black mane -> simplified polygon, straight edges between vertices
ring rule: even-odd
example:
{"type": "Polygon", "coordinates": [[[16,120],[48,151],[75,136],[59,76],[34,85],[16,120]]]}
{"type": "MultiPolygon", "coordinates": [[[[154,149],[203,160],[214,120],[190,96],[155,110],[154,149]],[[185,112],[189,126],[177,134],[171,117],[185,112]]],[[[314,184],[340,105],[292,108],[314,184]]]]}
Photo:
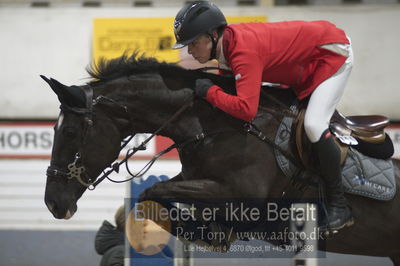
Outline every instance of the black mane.
{"type": "Polygon", "coordinates": [[[120,77],[127,76],[135,74],[148,73],[156,73],[160,71],[160,69],[171,68],[176,71],[184,71],[186,70],[172,63],[159,62],[154,58],[150,57],[146,57],[136,52],[129,56],[125,54],[120,57],[109,60],[101,57],[97,63],[93,63],[86,69],[88,73],[93,79],[89,84],[111,81],[120,77]]]}
{"type": "Polygon", "coordinates": [[[102,57],[97,63],[92,63],[86,70],[93,79],[88,85],[94,85],[110,81],[121,77],[147,73],[161,74],[167,86],[184,88],[182,87],[193,87],[196,79],[202,78],[206,78],[211,80],[225,90],[226,92],[233,93],[235,86],[235,81],[232,76],[224,76],[202,71],[202,69],[186,69],[176,64],[172,63],[160,62],[156,59],[151,57],[146,57],[136,52],[129,56],[125,54],[120,57],[109,60],[102,57]],[[179,81],[184,82],[179,84],[179,81]]]}

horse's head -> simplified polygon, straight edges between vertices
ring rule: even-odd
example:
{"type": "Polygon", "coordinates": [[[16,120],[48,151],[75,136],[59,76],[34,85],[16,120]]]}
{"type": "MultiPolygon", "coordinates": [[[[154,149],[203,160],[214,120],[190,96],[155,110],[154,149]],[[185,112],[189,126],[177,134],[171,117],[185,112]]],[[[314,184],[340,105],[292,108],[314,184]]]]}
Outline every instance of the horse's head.
{"type": "MultiPolygon", "coordinates": [[[[213,115],[216,111],[202,100],[193,101],[193,87],[196,79],[208,75],[197,71],[190,71],[165,63],[160,63],[153,59],[141,57],[137,58],[135,54],[130,57],[125,56],[107,61],[101,61],[88,71],[93,79],[88,85],[80,86],[66,86],[55,80],[42,77],[57,95],[61,105],[61,111],[56,125],[53,146],[51,163],[47,171],[47,179],[45,195],[45,203],[56,218],[70,218],[77,210],[77,201],[101,173],[106,168],[117,158],[121,147],[121,142],[126,136],[138,133],[155,133],[169,137],[179,143],[195,136],[204,130],[202,123],[204,117],[213,115]],[[177,112],[183,107],[188,108],[183,112],[177,112]],[[179,113],[179,118],[170,119],[179,113]]],[[[218,124],[218,120],[213,119],[211,128],[218,124]]]]}
{"type": "Polygon", "coordinates": [[[55,130],[51,162],[47,172],[47,178],[45,194],[45,203],[55,218],[62,219],[60,218],[69,219],[77,211],[77,201],[89,186],[101,172],[105,168],[115,160],[119,153],[121,138],[121,130],[110,115],[106,115],[101,108],[95,108],[93,100],[93,92],[90,86],[66,86],[53,79],[48,79],[42,76],[52,89],[56,93],[61,104],[61,111],[57,122],[54,128],[54,132],[55,130]]]}

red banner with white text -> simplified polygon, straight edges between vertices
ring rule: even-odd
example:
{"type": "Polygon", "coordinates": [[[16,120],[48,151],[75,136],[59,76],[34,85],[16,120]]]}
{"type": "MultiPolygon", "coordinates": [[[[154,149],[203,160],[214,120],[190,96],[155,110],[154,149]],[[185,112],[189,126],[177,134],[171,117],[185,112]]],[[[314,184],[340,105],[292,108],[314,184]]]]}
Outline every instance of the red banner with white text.
{"type": "MultiPolygon", "coordinates": [[[[0,122],[0,158],[32,159],[37,158],[41,158],[46,159],[50,158],[53,144],[53,140],[54,130],[53,131],[54,122],[0,122]]],[[[142,159],[148,159],[173,144],[172,140],[168,138],[160,136],[155,136],[147,145],[146,150],[138,152],[133,158],[142,159]]],[[[386,131],[393,141],[395,148],[395,153],[393,157],[400,159],[400,123],[396,124],[393,124],[386,129],[386,131]]],[[[121,156],[125,155],[127,148],[136,147],[148,137],[148,134],[137,134],[125,149],[121,151],[121,156]]],[[[164,159],[178,159],[178,154],[175,149],[160,157],[164,159]]]]}

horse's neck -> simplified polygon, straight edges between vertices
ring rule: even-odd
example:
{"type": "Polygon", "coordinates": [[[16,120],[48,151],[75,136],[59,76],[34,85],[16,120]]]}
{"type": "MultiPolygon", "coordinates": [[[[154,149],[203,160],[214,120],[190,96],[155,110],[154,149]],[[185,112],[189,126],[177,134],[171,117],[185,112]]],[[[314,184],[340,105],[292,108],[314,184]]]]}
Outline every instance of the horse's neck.
{"type": "Polygon", "coordinates": [[[181,142],[202,132],[202,128],[190,102],[193,97],[193,91],[187,88],[178,90],[156,89],[143,90],[139,91],[125,85],[123,86],[115,86],[113,89],[105,88],[98,89],[97,93],[105,96],[116,101],[122,106],[126,106],[130,113],[132,126],[136,133],[153,133],[163,128],[158,134],[172,139],[176,142],[181,142]],[[169,120],[184,106],[188,107],[172,121],[169,120]]]}
{"type": "MultiPolygon", "coordinates": [[[[147,74],[143,76],[138,76],[136,82],[135,86],[125,83],[129,80],[125,77],[108,84],[100,87],[95,91],[97,95],[105,95],[127,107],[130,111],[133,119],[138,112],[143,115],[135,121],[133,127],[138,129],[139,133],[153,133],[167,122],[185,103],[193,95],[193,91],[185,86],[193,87],[195,78],[204,75],[209,78],[225,89],[229,89],[232,84],[232,79],[208,74],[209,73],[187,72],[183,71],[181,78],[174,75],[153,75],[147,74]],[[139,89],[135,88],[139,82],[146,83],[154,82],[154,87],[163,87],[165,88],[159,88],[139,89]],[[175,80],[171,79],[173,76],[175,80]],[[165,87],[166,83],[168,88],[165,87]]],[[[243,122],[233,118],[219,110],[212,107],[203,100],[197,99],[190,108],[186,110],[175,120],[167,124],[159,134],[170,138],[177,142],[181,142],[198,134],[206,132],[236,128],[240,128],[243,122]]],[[[286,104],[292,100],[287,91],[277,90],[269,90],[265,92],[286,104]]],[[[266,98],[266,105],[275,105],[266,98]]],[[[131,78],[129,82],[133,82],[131,78]]]]}

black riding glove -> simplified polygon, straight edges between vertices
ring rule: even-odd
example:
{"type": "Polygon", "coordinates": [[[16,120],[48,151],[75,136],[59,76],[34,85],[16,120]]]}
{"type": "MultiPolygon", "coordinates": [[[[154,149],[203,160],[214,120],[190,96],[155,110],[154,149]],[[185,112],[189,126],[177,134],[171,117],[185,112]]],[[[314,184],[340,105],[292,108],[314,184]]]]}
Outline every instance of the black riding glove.
{"type": "Polygon", "coordinates": [[[209,79],[197,79],[195,85],[195,91],[196,95],[204,99],[205,98],[206,98],[207,93],[210,88],[214,85],[212,81],[209,79]]]}

